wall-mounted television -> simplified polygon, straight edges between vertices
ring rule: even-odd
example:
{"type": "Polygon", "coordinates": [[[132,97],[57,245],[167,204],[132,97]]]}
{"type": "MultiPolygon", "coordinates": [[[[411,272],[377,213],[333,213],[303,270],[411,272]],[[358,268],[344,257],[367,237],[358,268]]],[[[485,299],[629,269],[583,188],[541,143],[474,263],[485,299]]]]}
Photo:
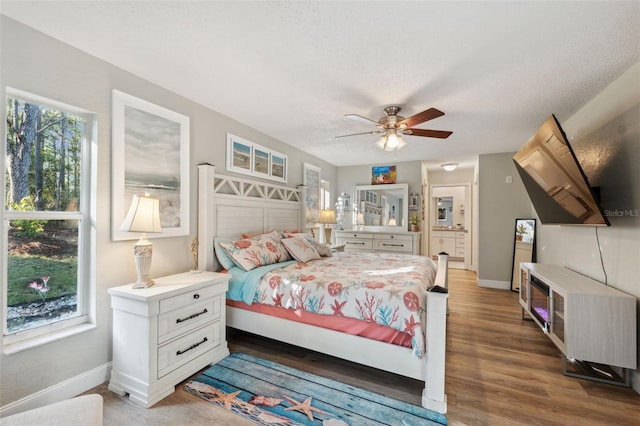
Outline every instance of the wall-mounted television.
{"type": "Polygon", "coordinates": [[[610,226],[609,222],[598,202],[596,191],[590,186],[586,176],[567,139],[565,134],[554,115],[551,115],[514,157],[513,161],[542,224],[577,225],[610,226]]]}

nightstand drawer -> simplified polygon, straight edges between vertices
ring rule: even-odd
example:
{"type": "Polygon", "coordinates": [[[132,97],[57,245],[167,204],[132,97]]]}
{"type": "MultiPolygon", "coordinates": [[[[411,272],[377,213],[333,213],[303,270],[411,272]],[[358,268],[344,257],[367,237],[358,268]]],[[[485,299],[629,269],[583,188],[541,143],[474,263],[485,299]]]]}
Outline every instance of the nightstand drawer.
{"type": "Polygon", "coordinates": [[[189,305],[208,298],[220,293],[219,287],[215,285],[210,285],[203,287],[180,294],[175,296],[160,300],[159,305],[159,312],[162,313],[172,311],[189,305]]]}
{"type": "Polygon", "coordinates": [[[198,327],[207,322],[210,322],[220,317],[221,303],[221,295],[203,300],[200,302],[189,304],[180,309],[160,314],[158,321],[158,343],[162,343],[198,327]]]}
{"type": "Polygon", "coordinates": [[[221,326],[219,320],[214,323],[209,324],[189,334],[158,348],[158,379],[190,361],[221,343],[221,326]]]}

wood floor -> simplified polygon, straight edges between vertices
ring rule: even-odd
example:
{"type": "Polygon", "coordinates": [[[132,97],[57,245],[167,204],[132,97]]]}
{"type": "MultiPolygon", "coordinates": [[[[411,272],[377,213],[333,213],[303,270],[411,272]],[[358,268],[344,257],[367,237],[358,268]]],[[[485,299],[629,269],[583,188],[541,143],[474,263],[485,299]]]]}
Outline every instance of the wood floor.
{"type": "MultiPolygon", "coordinates": [[[[459,270],[450,270],[450,313],[447,327],[446,392],[448,396],[448,421],[453,425],[640,425],[640,397],[632,389],[562,376],[559,351],[533,322],[522,320],[516,293],[503,290],[477,288],[475,273],[459,270]]],[[[418,381],[386,373],[240,332],[229,330],[230,351],[249,353],[419,405],[422,386],[418,381]]],[[[138,407],[127,399],[109,392],[104,384],[87,393],[100,393],[105,397],[104,426],[137,425],[233,425],[251,424],[185,392],[180,383],[174,393],[149,409],[138,407]]]]}

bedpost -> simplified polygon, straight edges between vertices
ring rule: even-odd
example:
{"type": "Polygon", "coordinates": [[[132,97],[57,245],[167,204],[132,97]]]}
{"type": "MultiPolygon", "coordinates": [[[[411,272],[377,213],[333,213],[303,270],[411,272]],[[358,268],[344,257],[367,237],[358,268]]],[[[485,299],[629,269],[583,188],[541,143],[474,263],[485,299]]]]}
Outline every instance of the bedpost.
{"type": "Polygon", "coordinates": [[[447,410],[447,398],[444,391],[445,387],[445,364],[446,342],[446,310],[448,294],[444,293],[428,292],[427,297],[427,329],[426,333],[427,359],[425,386],[422,397],[422,406],[424,407],[444,414],[447,410]]]}
{"type": "Polygon", "coordinates": [[[208,164],[200,164],[198,167],[198,238],[199,242],[198,249],[198,268],[202,270],[213,271],[214,267],[213,241],[215,234],[215,220],[212,214],[214,211],[214,186],[215,166],[208,164]]]}
{"type": "Polygon", "coordinates": [[[447,398],[445,392],[445,365],[446,343],[446,332],[448,288],[448,256],[439,256],[438,271],[435,282],[439,287],[434,291],[427,292],[426,346],[427,352],[425,386],[422,397],[422,406],[444,414],[447,410],[447,398]]]}

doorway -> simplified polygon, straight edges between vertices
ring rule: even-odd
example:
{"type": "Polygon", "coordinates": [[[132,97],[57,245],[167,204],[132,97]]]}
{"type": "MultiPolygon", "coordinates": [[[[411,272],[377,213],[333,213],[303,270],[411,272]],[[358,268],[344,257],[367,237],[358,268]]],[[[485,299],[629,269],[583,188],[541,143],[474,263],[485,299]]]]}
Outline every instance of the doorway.
{"type": "Polygon", "coordinates": [[[471,192],[469,184],[434,185],[430,186],[428,213],[429,246],[428,250],[429,256],[437,258],[437,254],[444,251],[449,254],[449,264],[451,268],[460,269],[469,269],[471,263],[472,241],[471,192]]]}

